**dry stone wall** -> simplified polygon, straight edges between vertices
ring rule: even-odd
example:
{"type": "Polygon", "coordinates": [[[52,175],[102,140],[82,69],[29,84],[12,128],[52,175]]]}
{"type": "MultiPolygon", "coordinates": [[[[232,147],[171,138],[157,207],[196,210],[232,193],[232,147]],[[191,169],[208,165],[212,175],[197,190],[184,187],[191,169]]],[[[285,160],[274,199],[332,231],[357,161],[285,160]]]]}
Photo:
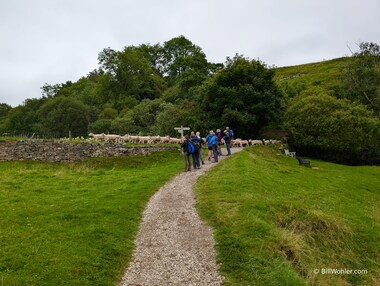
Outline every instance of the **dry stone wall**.
{"type": "Polygon", "coordinates": [[[162,146],[125,146],[124,144],[114,143],[80,142],[71,143],[66,141],[48,140],[33,140],[11,141],[0,140],[0,161],[21,161],[28,160],[54,162],[75,162],[84,160],[91,157],[103,157],[126,156],[130,156],[147,155],[156,152],[167,150],[178,150],[178,147],[162,146]]]}

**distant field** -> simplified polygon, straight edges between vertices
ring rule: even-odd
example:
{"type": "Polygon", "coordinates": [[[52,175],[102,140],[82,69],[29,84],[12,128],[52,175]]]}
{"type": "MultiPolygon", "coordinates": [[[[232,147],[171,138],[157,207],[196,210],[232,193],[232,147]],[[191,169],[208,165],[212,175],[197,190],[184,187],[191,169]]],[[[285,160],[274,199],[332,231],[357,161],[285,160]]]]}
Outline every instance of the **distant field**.
{"type": "Polygon", "coordinates": [[[300,166],[296,160],[279,154],[278,150],[267,147],[251,147],[222,162],[198,181],[196,188],[197,207],[202,217],[214,228],[219,262],[222,274],[226,277],[225,285],[342,285],[380,285],[380,167],[351,167],[312,160],[312,165],[320,168],[316,170],[300,166]],[[356,274],[321,274],[328,269],[364,270],[368,273],[356,274]]]}
{"type": "Polygon", "coordinates": [[[75,164],[28,162],[0,162],[0,285],[115,285],[120,278],[132,254],[134,239],[145,204],[153,193],[173,176],[182,170],[182,157],[178,151],[157,153],[144,157],[98,158],[75,164]]]}
{"type": "Polygon", "coordinates": [[[304,81],[307,86],[320,86],[329,90],[336,90],[339,86],[341,82],[341,72],[344,67],[348,64],[351,59],[348,57],[344,57],[326,61],[301,65],[277,68],[275,70],[275,80],[279,83],[287,81],[288,82],[304,81]]]}

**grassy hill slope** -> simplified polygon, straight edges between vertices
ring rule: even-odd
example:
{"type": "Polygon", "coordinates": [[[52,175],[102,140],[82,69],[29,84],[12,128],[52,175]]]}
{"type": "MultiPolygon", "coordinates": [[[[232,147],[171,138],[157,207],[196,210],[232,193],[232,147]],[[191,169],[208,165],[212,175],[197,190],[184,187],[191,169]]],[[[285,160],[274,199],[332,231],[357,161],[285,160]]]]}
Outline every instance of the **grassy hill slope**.
{"type": "Polygon", "coordinates": [[[265,146],[248,148],[221,163],[199,180],[196,187],[197,207],[202,217],[214,228],[219,262],[221,266],[222,275],[226,277],[225,285],[348,285],[380,285],[379,261],[380,257],[380,167],[353,167],[312,160],[312,164],[320,169],[313,169],[299,166],[297,160],[280,154],[277,150],[265,146]],[[365,274],[322,274],[329,269],[366,270],[365,274]]]}
{"type": "Polygon", "coordinates": [[[285,81],[290,82],[304,81],[307,86],[320,86],[324,88],[332,90],[336,90],[339,86],[341,81],[341,71],[347,64],[352,59],[348,57],[344,57],[331,60],[294,66],[275,68],[275,80],[280,84],[285,81]]]}

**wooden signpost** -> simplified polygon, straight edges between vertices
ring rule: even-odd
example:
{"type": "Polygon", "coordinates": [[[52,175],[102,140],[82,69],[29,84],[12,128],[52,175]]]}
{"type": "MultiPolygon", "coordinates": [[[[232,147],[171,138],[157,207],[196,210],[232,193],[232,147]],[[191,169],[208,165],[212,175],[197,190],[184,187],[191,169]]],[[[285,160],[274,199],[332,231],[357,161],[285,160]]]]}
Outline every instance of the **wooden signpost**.
{"type": "Polygon", "coordinates": [[[181,141],[183,141],[183,131],[186,130],[190,130],[190,129],[189,127],[185,127],[181,126],[182,127],[177,127],[173,129],[177,130],[181,135],[181,141]]]}

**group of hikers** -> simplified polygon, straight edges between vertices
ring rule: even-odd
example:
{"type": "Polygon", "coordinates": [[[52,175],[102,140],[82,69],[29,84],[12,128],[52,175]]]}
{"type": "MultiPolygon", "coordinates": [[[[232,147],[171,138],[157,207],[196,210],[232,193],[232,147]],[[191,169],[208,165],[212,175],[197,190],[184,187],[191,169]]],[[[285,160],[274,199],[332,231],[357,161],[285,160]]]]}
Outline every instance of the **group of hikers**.
{"type": "Polygon", "coordinates": [[[205,140],[200,136],[200,132],[196,132],[192,131],[190,136],[186,135],[184,141],[181,145],[182,150],[184,155],[185,165],[184,172],[191,171],[190,154],[192,157],[193,169],[200,169],[204,163],[204,159],[202,151],[202,146],[207,144],[208,150],[208,160],[214,163],[218,163],[218,156],[223,156],[221,146],[224,142],[226,146],[227,150],[227,156],[231,156],[231,149],[230,151],[231,144],[234,134],[232,130],[227,126],[223,133],[218,128],[216,131],[210,130],[205,140]],[[213,160],[211,159],[213,156],[213,160]]]}

